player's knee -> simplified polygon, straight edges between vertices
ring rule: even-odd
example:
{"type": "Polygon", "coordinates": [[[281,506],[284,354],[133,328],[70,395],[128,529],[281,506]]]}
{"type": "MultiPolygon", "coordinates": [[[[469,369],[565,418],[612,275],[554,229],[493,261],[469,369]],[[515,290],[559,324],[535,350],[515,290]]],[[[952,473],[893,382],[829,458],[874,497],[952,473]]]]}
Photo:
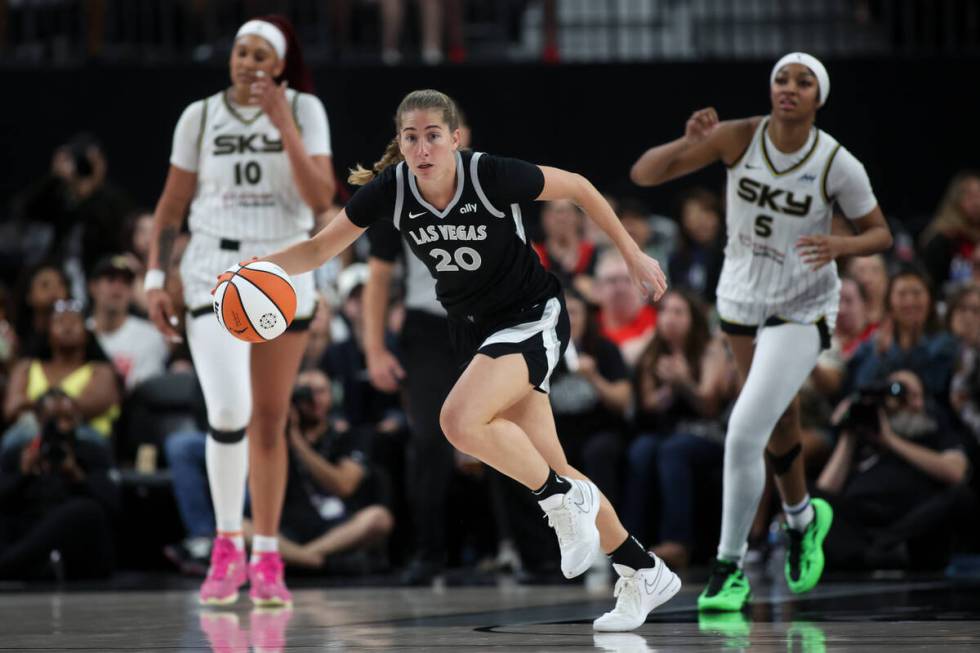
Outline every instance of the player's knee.
{"type": "Polygon", "coordinates": [[[368,529],[371,536],[376,537],[386,537],[394,529],[394,519],[390,511],[383,506],[378,505],[369,507],[365,509],[368,513],[368,529]]]}
{"type": "Polygon", "coordinates": [[[249,424],[250,437],[259,446],[275,446],[284,436],[287,420],[287,413],[275,406],[266,406],[259,404],[254,407],[249,424]]]}
{"type": "Polygon", "coordinates": [[[455,448],[464,453],[470,453],[473,445],[474,433],[473,422],[463,407],[456,403],[447,401],[443,406],[440,412],[440,425],[447,439],[455,448]]]}
{"type": "Polygon", "coordinates": [[[780,476],[786,474],[791,468],[795,461],[802,452],[802,445],[798,442],[788,450],[778,454],[767,448],[765,453],[775,475],[780,476]]]}
{"type": "Polygon", "coordinates": [[[245,429],[249,420],[249,407],[241,405],[235,405],[232,401],[228,405],[213,407],[209,407],[208,416],[209,426],[212,432],[234,432],[245,429]]]}

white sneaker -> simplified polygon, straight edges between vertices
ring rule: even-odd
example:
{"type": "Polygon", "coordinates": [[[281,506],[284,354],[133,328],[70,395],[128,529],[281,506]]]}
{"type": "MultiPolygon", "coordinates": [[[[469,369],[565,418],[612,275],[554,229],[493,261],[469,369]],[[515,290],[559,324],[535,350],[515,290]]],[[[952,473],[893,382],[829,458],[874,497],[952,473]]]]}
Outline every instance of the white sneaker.
{"type": "Polygon", "coordinates": [[[657,563],[656,567],[637,570],[618,564],[612,565],[620,577],[615,587],[614,596],[618,599],[615,608],[596,619],[593,624],[594,630],[606,632],[617,632],[634,630],[644,623],[648,614],[654,609],[672,598],[681,589],[681,582],[678,576],[668,568],[662,560],[656,557],[657,563]]]}
{"type": "Polygon", "coordinates": [[[600,505],[600,494],[597,487],[590,481],[561,477],[572,486],[567,493],[553,495],[539,502],[547,517],[549,526],[553,528],[557,534],[561,555],[561,568],[565,577],[570,579],[582,574],[591,566],[593,558],[600,551],[599,536],[596,521],[600,505]]]}

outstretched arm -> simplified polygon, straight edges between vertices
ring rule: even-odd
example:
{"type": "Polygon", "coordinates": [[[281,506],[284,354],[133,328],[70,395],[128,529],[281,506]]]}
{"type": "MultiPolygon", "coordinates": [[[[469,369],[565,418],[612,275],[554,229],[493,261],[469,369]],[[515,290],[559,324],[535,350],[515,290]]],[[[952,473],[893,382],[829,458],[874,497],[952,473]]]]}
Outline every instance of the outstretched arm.
{"type": "Polygon", "coordinates": [[[544,176],[544,187],[537,200],[542,201],[564,199],[571,200],[580,206],[585,212],[607,235],[621,253],[630,269],[633,277],[654,300],[658,300],[666,290],[666,280],[658,262],[644,254],[625,230],[609,203],[587,179],[578,174],[555,168],[540,166],[544,176]]]}
{"type": "Polygon", "coordinates": [[[720,159],[730,165],[745,151],[761,118],[752,118],[720,122],[716,111],[711,107],[695,112],[686,123],[684,136],[673,141],[648,149],[632,166],[630,176],[632,181],[641,186],[655,186],[698,170],[720,159]]]}
{"type": "Polygon", "coordinates": [[[316,269],[341,252],[357,239],[366,230],[352,223],[347,216],[346,211],[342,210],[319,232],[314,237],[262,258],[280,266],[290,275],[297,275],[316,269]]]}

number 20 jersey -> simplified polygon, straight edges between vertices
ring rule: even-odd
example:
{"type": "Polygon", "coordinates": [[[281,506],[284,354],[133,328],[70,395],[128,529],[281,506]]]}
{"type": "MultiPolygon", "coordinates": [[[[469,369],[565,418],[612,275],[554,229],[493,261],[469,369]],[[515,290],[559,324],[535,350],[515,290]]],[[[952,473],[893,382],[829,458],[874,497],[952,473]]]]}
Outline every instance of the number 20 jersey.
{"type": "Polygon", "coordinates": [[[796,247],[798,239],[805,235],[830,233],[834,199],[827,196],[827,173],[840,146],[833,137],[817,129],[802,160],[780,172],[770,160],[765,139],[766,120],[762,120],[748,148],[727,173],[726,206],[727,242],[724,262],[717,290],[719,309],[724,320],[755,325],[772,316],[796,322],[811,323],[826,316],[832,324],[836,315],[840,284],[834,261],[814,272],[802,259],[796,247]]]}
{"type": "Polygon", "coordinates": [[[425,200],[412,173],[404,161],[383,170],[376,179],[357,191],[346,207],[348,218],[354,223],[365,228],[380,220],[389,220],[398,229],[414,255],[424,263],[436,281],[436,296],[451,317],[474,321],[494,320],[510,311],[528,308],[561,292],[558,280],[544,269],[526,237],[521,207],[539,197],[544,183],[543,173],[537,166],[520,160],[467,151],[456,153],[456,190],[448,205],[441,211],[425,200]]]}

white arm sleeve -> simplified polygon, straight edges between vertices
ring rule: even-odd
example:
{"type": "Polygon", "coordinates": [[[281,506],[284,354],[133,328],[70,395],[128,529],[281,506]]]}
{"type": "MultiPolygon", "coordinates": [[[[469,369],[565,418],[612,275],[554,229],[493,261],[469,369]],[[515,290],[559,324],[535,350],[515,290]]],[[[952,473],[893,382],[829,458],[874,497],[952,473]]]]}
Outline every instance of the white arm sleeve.
{"type": "Polygon", "coordinates": [[[838,203],[845,216],[849,219],[857,219],[865,216],[873,210],[878,203],[872,189],[869,177],[863,165],[857,158],[844,147],[840,148],[830,165],[826,181],[827,195],[838,203]]]}
{"type": "Polygon", "coordinates": [[[297,120],[301,128],[302,138],[307,151],[310,156],[323,155],[330,156],[332,153],[328,119],[323,105],[318,98],[310,94],[302,93],[297,100],[296,113],[297,120]]]}
{"type": "Polygon", "coordinates": [[[199,100],[188,106],[181,115],[174,132],[172,150],[170,158],[171,164],[189,172],[198,172],[200,146],[199,139],[201,131],[204,107],[204,100],[199,100]]]}

